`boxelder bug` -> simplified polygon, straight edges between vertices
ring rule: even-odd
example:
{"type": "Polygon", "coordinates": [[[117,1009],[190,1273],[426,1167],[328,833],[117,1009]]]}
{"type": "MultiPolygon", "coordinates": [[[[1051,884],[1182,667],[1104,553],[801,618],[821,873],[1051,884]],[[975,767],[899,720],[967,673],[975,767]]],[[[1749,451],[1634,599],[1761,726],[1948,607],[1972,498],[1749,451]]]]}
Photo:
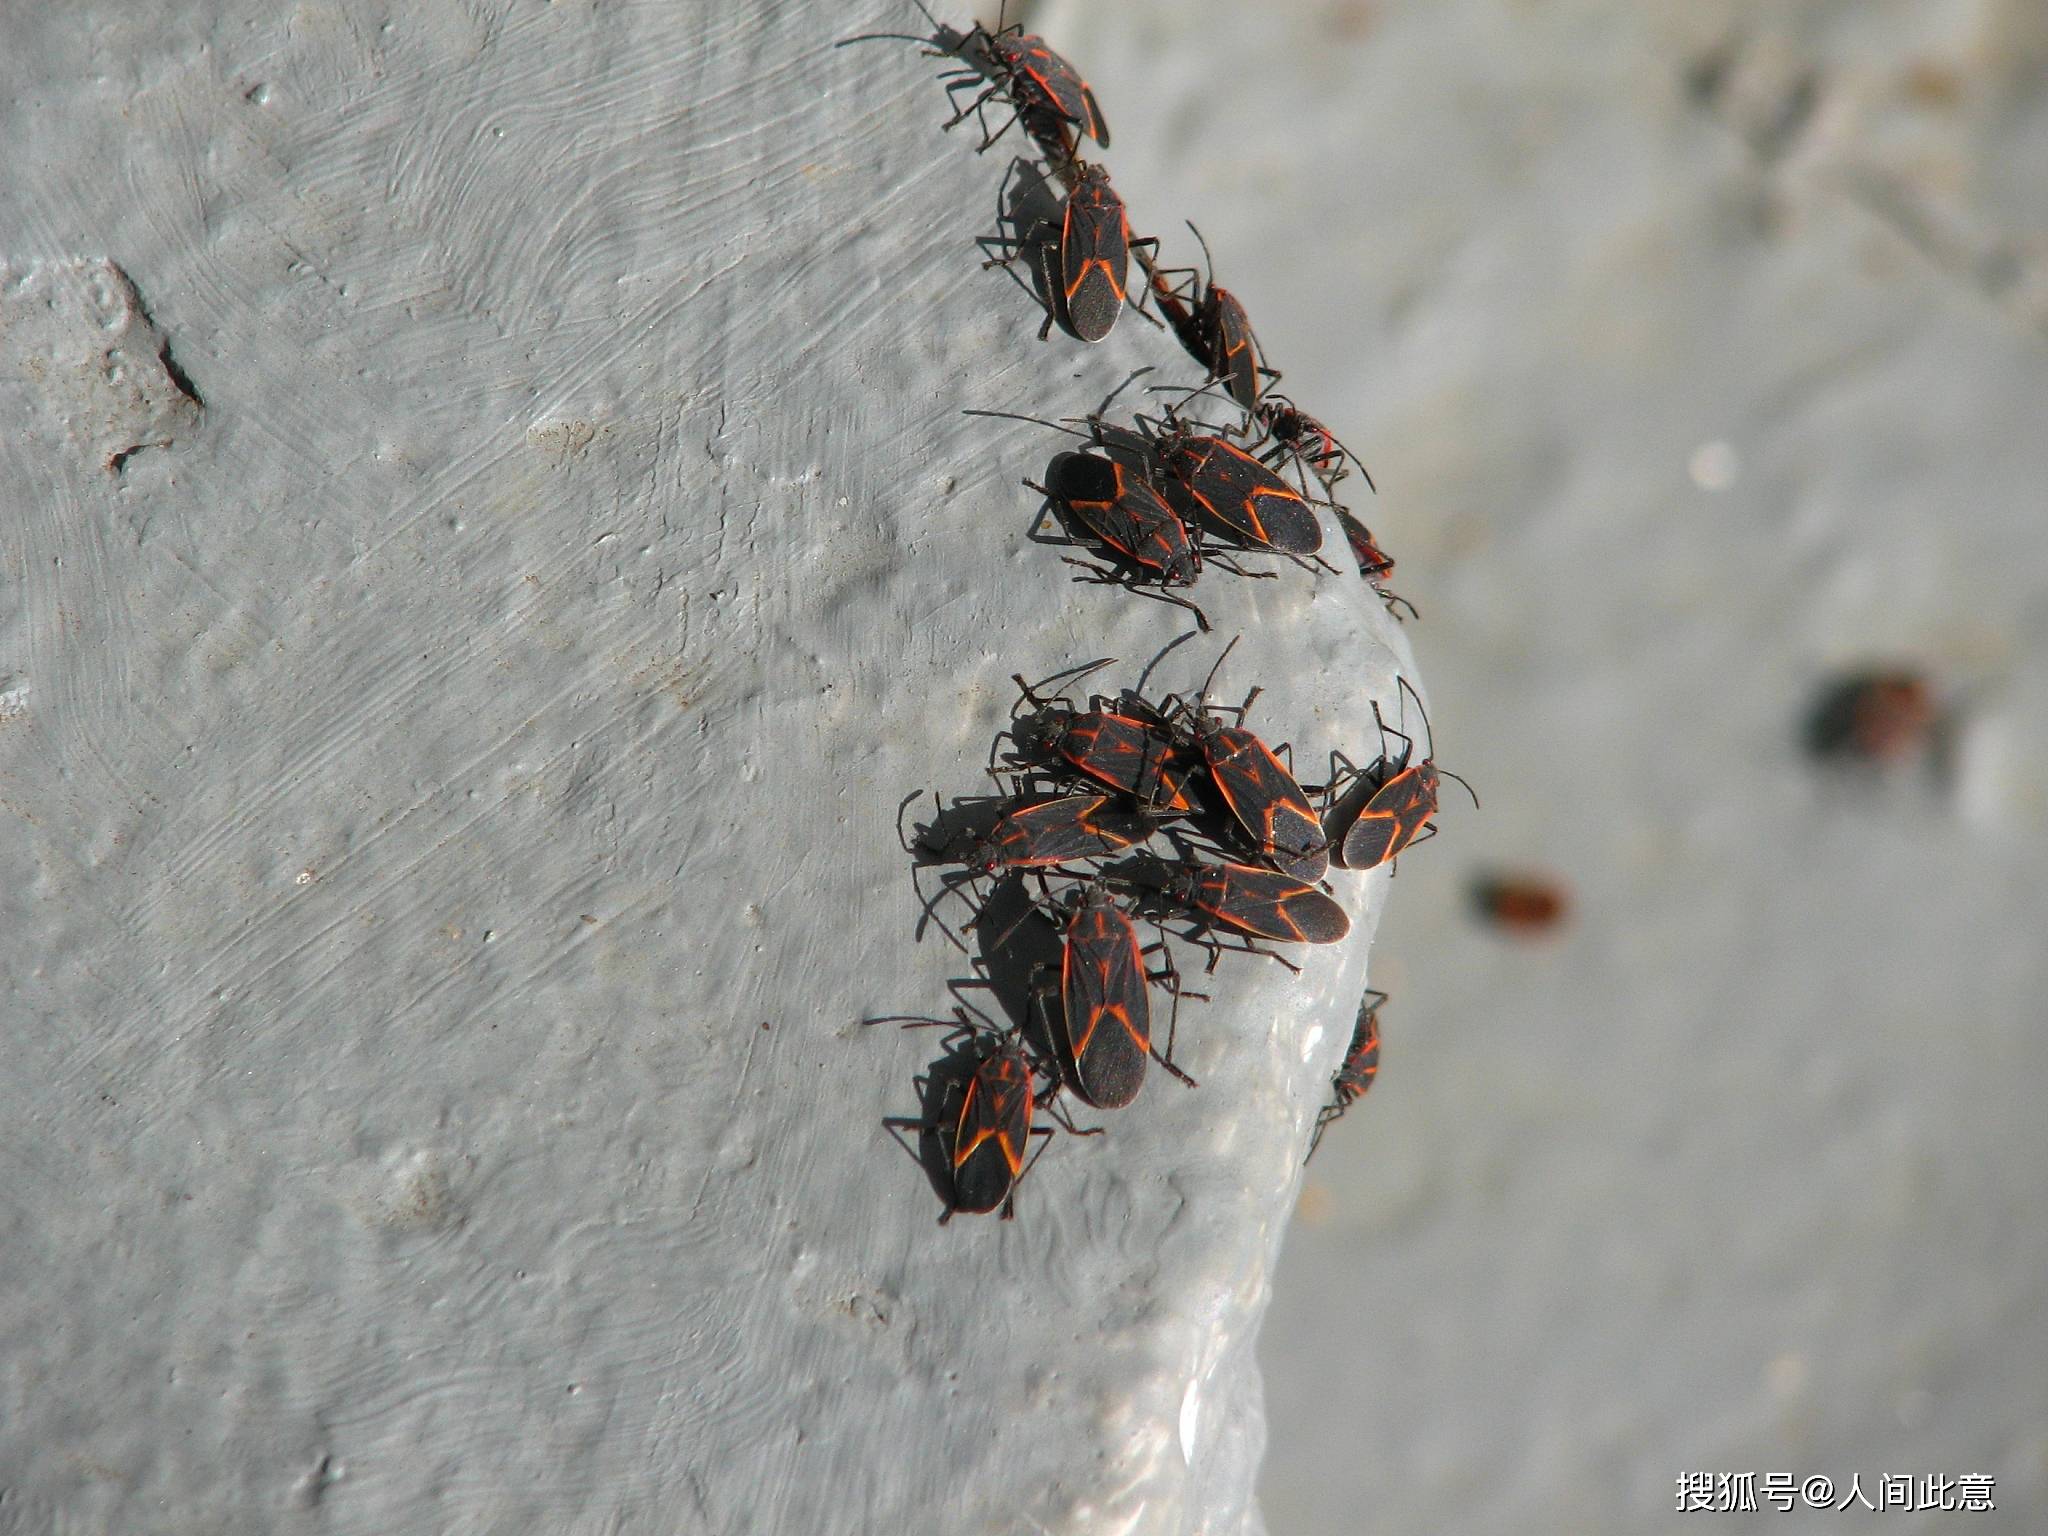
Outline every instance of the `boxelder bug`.
{"type": "MultiPolygon", "coordinates": [[[[1375,703],[1374,712],[1383,737],[1396,736],[1404,743],[1398,758],[1389,758],[1384,751],[1375,767],[1359,775],[1369,785],[1369,796],[1341,837],[1338,859],[1347,868],[1365,871],[1394,858],[1407,847],[1434,834],[1430,819],[1437,809],[1440,772],[1464,785],[1478,807],[1477,795],[1461,777],[1436,767],[1432,754],[1419,763],[1412,762],[1413,738],[1385,726],[1375,703]]],[[[1421,701],[1403,677],[1397,681],[1421,710],[1421,701]]]]}
{"type": "Polygon", "coordinates": [[[1163,896],[1211,921],[1251,936],[1279,942],[1334,943],[1349,933],[1350,921],[1340,904],[1317,887],[1263,867],[1228,863],[1208,865],[1190,862],[1175,869],[1162,884],[1163,896]]]}
{"type": "Polygon", "coordinates": [[[1295,778],[1264,743],[1240,722],[1261,689],[1255,688],[1235,711],[1240,724],[1226,725],[1207,709],[1208,685],[1237,641],[1235,637],[1219,656],[1196,704],[1174,701],[1168,719],[1184,722],[1231,814],[1250,836],[1257,852],[1295,880],[1318,881],[1329,866],[1328,848],[1321,822],[1295,778]]]}
{"type": "Polygon", "coordinates": [[[1332,488],[1345,477],[1351,465],[1357,464],[1369,488],[1377,491],[1369,473],[1320,421],[1302,411],[1283,395],[1269,395],[1258,402],[1253,415],[1273,447],[1261,456],[1261,461],[1270,464],[1289,457],[1322,480],[1326,488],[1332,488]]]}
{"type": "MultiPolygon", "coordinates": [[[[1144,953],[1134,926],[1102,886],[1095,886],[1082,897],[1065,928],[1059,994],[1065,1041],[1077,1093],[1098,1108],[1121,1108],[1134,1101],[1142,1086],[1148,1056],[1153,1056],[1144,953]]],[[[1171,1038],[1167,1055],[1157,1057],[1163,1066],[1192,1086],[1192,1080],[1170,1061],[1171,1038]]]]}
{"type": "Polygon", "coordinates": [[[1380,1046],[1378,1011],[1387,1001],[1387,994],[1369,989],[1364,995],[1357,1017],[1353,1035],[1340,1068],[1333,1078],[1333,1099],[1319,1111],[1304,1164],[1312,1158],[1327,1127],[1343,1116],[1350,1105],[1370,1089],[1377,1075],[1380,1046]]]}
{"type": "Polygon", "coordinates": [[[1021,749],[1039,756],[1056,756],[1094,781],[1130,795],[1150,814],[1192,813],[1197,809],[1190,780],[1197,764],[1157,718],[1118,713],[1099,708],[1078,712],[1064,698],[1042,699],[1020,675],[1013,677],[1033,713],[1018,720],[1012,730],[1021,749]]]}
{"type": "Polygon", "coordinates": [[[1096,574],[1089,579],[1123,586],[1191,611],[1203,631],[1210,626],[1199,606],[1164,589],[1195,584],[1202,567],[1202,557],[1181,520],[1149,482],[1109,458],[1083,453],[1066,453],[1056,457],[1046,486],[1026,479],[1025,484],[1048,498],[1063,515],[1062,520],[1109,551],[1121,568],[1109,572],[1079,560],[1069,562],[1096,574]]]}
{"type": "Polygon", "coordinates": [[[1523,937],[1539,936],[1555,929],[1566,919],[1570,903],[1567,889],[1553,877],[1533,872],[1485,874],[1474,881],[1472,888],[1473,907],[1493,926],[1523,937]]]}
{"type": "MultiPolygon", "coordinates": [[[[948,1057],[934,1069],[924,1120],[884,1120],[886,1128],[914,1128],[935,1138],[946,1178],[946,1206],[941,1225],[961,1210],[974,1215],[1001,1208],[1004,1220],[1014,1217],[1013,1191],[1029,1170],[1025,1152],[1032,1136],[1051,1137],[1051,1127],[1033,1127],[1034,1111],[1047,1107],[1059,1088],[1058,1078],[1026,1054],[1020,1026],[1005,1031],[971,1020],[963,1009],[955,1008],[956,1029],[948,1057]],[[1053,1078],[1043,1093],[1035,1085],[1041,1072],[1053,1078]]],[[[1081,1129],[1049,1110],[1073,1135],[1100,1135],[1100,1127],[1081,1129]]],[[[944,1020],[906,1021],[906,1029],[944,1025],[944,1020]]]]}
{"type": "MultiPolygon", "coordinates": [[[[957,44],[961,52],[979,49],[996,84],[947,124],[948,128],[977,111],[997,90],[1006,93],[1026,128],[1045,148],[1058,148],[1057,128],[1065,124],[1107,149],[1110,139],[1105,119],[1089,87],[1077,71],[1038,36],[1023,32],[1021,24],[1000,25],[993,33],[978,23],[957,44]]],[[[1007,130],[1008,124],[981,145],[984,150],[1007,130]]]]}
{"type": "Polygon", "coordinates": [[[955,83],[946,87],[950,99],[969,80],[988,79],[990,86],[942,126],[948,130],[974,115],[996,94],[1006,94],[1017,115],[993,134],[984,133],[983,152],[1018,120],[1056,158],[1065,150],[1065,130],[1070,126],[1107,148],[1110,140],[1106,122],[1088,85],[1073,67],[1036,36],[1023,32],[1021,25],[999,26],[993,33],[978,22],[964,33],[938,22],[920,0],[914,1],[936,31],[930,39],[897,34],[871,34],[845,39],[843,43],[894,37],[927,44],[933,55],[966,59],[971,67],[954,75],[955,83]]]}
{"type": "Polygon", "coordinates": [[[1030,1133],[1035,1100],[1032,1070],[1014,1031],[981,1056],[967,1081],[948,1156],[953,1182],[953,1210],[982,1214],[1002,1206],[1005,1220],[1014,1217],[1013,1190],[1024,1171],[1024,1152],[1030,1133]]]}
{"type": "Polygon", "coordinates": [[[1412,602],[1387,589],[1383,583],[1396,564],[1377,544],[1369,529],[1345,507],[1333,501],[1331,505],[1352,552],[1362,578],[1370,584],[1392,613],[1397,606],[1406,608],[1411,617],[1420,617],[1412,602]]]}
{"type": "Polygon", "coordinates": [[[1099,342],[1110,333],[1126,299],[1129,258],[1132,246],[1156,245],[1156,240],[1131,240],[1125,204],[1110,184],[1107,169],[1098,163],[1077,164],[1078,177],[1066,201],[1060,247],[1061,273],[1060,294],[1073,334],[1087,342],[1099,342]]]}
{"type": "MultiPolygon", "coordinates": [[[[1081,437],[1142,463],[1150,486],[1165,493],[1170,508],[1186,522],[1193,515],[1220,529],[1240,547],[1309,557],[1321,548],[1323,533],[1308,499],[1265,464],[1220,437],[1198,432],[1169,411],[1166,428],[1156,429],[1142,416],[1134,428],[1117,427],[1094,413],[1082,419],[1090,430],[1085,434],[1067,426],[1013,413],[969,408],[964,414],[1030,422],[1081,437]]],[[[1118,486],[1136,483],[1120,474],[1118,486]]]]}
{"type": "Polygon", "coordinates": [[[1322,547],[1323,533],[1307,498],[1254,456],[1215,435],[1197,433],[1176,418],[1170,418],[1168,428],[1152,437],[1147,446],[1171,501],[1176,492],[1204,519],[1241,543],[1293,555],[1312,556],[1322,547]]]}
{"type": "Polygon", "coordinates": [[[1894,667],[1852,673],[1829,681],[1812,708],[1807,721],[1807,745],[1816,758],[1879,764],[1906,760],[1927,746],[1941,721],[1934,689],[1924,672],[1894,667]]]}
{"type": "MultiPolygon", "coordinates": [[[[1036,250],[1043,265],[1043,285],[1053,300],[1039,334],[1042,341],[1049,335],[1057,315],[1063,314],[1069,329],[1079,339],[1091,343],[1102,341],[1112,330],[1127,298],[1129,260],[1133,249],[1156,245],[1154,239],[1131,239],[1126,208],[1101,164],[1074,162],[1075,179],[1063,203],[1055,268],[1051,241],[1029,232],[1014,244],[1036,250]]],[[[1015,255],[993,257],[985,266],[1008,265],[1015,255]]]]}
{"type": "Polygon", "coordinates": [[[1395,563],[1377,544],[1369,529],[1346,508],[1332,503],[1341,527],[1351,548],[1361,576],[1376,586],[1393,571],[1395,563]]]}
{"type": "Polygon", "coordinates": [[[1209,371],[1211,378],[1224,381],[1229,394],[1248,412],[1258,404],[1263,379],[1277,380],[1281,375],[1262,364],[1254,335],[1242,304],[1229,291],[1213,284],[1213,261],[1200,230],[1190,222],[1188,226],[1200,243],[1210,275],[1206,282],[1194,268],[1163,268],[1152,271],[1151,286],[1177,338],[1192,357],[1209,371]],[[1178,284],[1167,281],[1173,275],[1185,278],[1178,284]]]}
{"type": "MultiPolygon", "coordinates": [[[[963,1009],[954,1010],[958,1026],[945,1060],[936,1065],[929,1083],[925,1120],[884,1120],[887,1129],[912,1128],[935,1138],[945,1174],[947,1208],[940,1219],[943,1225],[958,1211],[981,1213],[1002,1207],[1005,1220],[1014,1215],[1010,1197],[1026,1166],[1025,1151],[1032,1134],[1050,1136],[1050,1130],[1031,1127],[1037,1100],[1034,1068],[1022,1045],[1020,1029],[1004,1031],[970,1021],[963,1009]]],[[[906,1021],[905,1029],[944,1025],[943,1019],[906,1021]]]]}
{"type": "Polygon", "coordinates": [[[1074,795],[1015,806],[1003,814],[986,835],[972,841],[958,857],[974,874],[991,874],[998,870],[1043,867],[1120,852],[1150,835],[1154,820],[1121,804],[1117,797],[1106,795],[1074,795]]]}

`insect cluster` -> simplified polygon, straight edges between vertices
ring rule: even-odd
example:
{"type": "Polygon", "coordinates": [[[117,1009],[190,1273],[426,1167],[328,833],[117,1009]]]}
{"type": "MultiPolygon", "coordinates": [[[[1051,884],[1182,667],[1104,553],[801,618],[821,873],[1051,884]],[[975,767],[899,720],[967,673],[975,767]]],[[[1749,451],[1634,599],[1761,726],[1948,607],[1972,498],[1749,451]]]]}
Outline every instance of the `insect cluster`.
{"type": "MultiPolygon", "coordinates": [[[[928,1081],[925,1119],[899,1122],[936,1140],[951,1212],[1011,1211],[1040,1110],[1083,1135],[1055,1102],[1063,1089],[1094,1110],[1123,1109],[1138,1096],[1150,1061],[1193,1086],[1171,1057],[1180,1002],[1207,999],[1183,985],[1168,936],[1206,951],[1211,972],[1225,953],[1261,954],[1291,965],[1277,947],[1341,941],[1351,919],[1323,881],[1331,865],[1371,870],[1433,833],[1440,771],[1408,735],[1381,720],[1378,757],[1361,769],[1333,753],[1328,781],[1312,788],[1245,721],[1259,688],[1233,708],[1181,697],[1043,695],[1019,676],[1004,797],[942,808],[914,846],[922,861],[956,867],[946,891],[971,895],[985,959],[1036,932],[1042,953],[1017,969],[1008,1030],[956,1010],[955,1048],[928,1081]],[[1156,1042],[1154,992],[1169,1010],[1163,1050],[1156,1042]]],[[[1155,415],[1112,422],[1099,410],[1060,430],[1082,440],[1031,481],[1071,545],[1091,551],[1077,580],[1114,584],[1189,610],[1204,631],[1208,616],[1184,593],[1209,566],[1264,579],[1278,574],[1247,563],[1265,557],[1325,570],[1323,510],[1336,519],[1360,574],[1394,611],[1414,608],[1384,588],[1394,563],[1333,492],[1358,463],[1323,424],[1281,394],[1241,302],[1200,268],[1160,266],[1157,238],[1137,237],[1105,165],[1080,154],[1087,141],[1107,149],[1110,129],[1092,90],[1072,66],[1022,27],[951,29],[928,16],[928,55],[948,59],[949,129],[974,120],[985,151],[1018,126],[1039,155],[1040,211],[1019,216],[987,265],[1022,269],[1045,309],[1041,340],[1057,325],[1085,343],[1105,339],[1128,306],[1171,333],[1206,376],[1155,415]],[[1182,414],[1202,395],[1236,414],[1221,426],[1182,414]],[[989,108],[1010,112],[991,132],[989,108]]],[[[1365,1089],[1377,1067],[1379,993],[1370,993],[1314,1139],[1365,1089]]],[[[1108,662],[1060,675],[1079,681],[1108,662]]]]}
{"type": "MultiPolygon", "coordinates": [[[[1334,756],[1328,782],[1304,787],[1284,746],[1273,748],[1245,723],[1259,688],[1234,707],[1212,706],[1207,693],[1149,699],[1136,689],[1079,701],[1042,692],[1020,676],[1002,775],[1009,793],[941,808],[916,841],[924,861],[951,868],[943,894],[968,893],[991,974],[1005,966],[1017,933],[1035,922],[1048,942],[1041,958],[1022,962],[1020,1023],[1006,1032],[959,1015],[964,1051],[951,1067],[959,1089],[922,1128],[942,1139],[954,1210],[1006,1210],[1025,1163],[1035,1113],[1065,1089],[1094,1109],[1121,1109],[1136,1100],[1151,1061],[1193,1086],[1172,1058],[1180,1001],[1207,997],[1184,986],[1168,936],[1206,952],[1212,972],[1225,954],[1263,955],[1289,965],[1284,948],[1343,940],[1351,918],[1323,881],[1331,866],[1372,870],[1433,834],[1440,771],[1408,735],[1381,722],[1381,752],[1362,770],[1334,756]],[[1170,1009],[1163,1048],[1156,1043],[1154,990],[1170,1009]]],[[[1333,1083],[1335,1098],[1317,1119],[1315,1138],[1369,1085],[1377,1060],[1377,994],[1370,994],[1355,1038],[1333,1083]]],[[[1110,664],[1101,661],[1068,676],[1075,683],[1110,664]]]]}

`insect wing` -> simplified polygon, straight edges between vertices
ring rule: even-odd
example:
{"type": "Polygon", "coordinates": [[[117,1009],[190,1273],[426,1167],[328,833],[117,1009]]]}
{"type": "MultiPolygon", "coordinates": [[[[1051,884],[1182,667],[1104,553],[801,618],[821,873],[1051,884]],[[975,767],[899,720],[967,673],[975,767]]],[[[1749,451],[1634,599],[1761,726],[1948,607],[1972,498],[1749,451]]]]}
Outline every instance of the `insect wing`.
{"type": "Polygon", "coordinates": [[[1137,719],[1108,713],[1094,712],[1074,717],[1059,747],[1062,756],[1087,776],[1132,795],[1154,811],[1191,812],[1195,807],[1188,785],[1189,769],[1173,745],[1137,719]]]}
{"type": "Polygon", "coordinates": [[[1290,554],[1311,555],[1321,548],[1322,530],[1307,500],[1270,468],[1234,446],[1214,437],[1194,436],[1179,445],[1165,457],[1168,472],[1206,518],[1243,543],[1290,554]]]}
{"type": "Polygon", "coordinates": [[[1062,1000],[1077,1089],[1088,1102],[1100,1108],[1121,1108],[1134,1100],[1142,1086],[1150,1044],[1148,995],[1138,936],[1128,917],[1109,902],[1090,900],[1078,909],[1066,932],[1062,966],[1062,1000]]]}
{"type": "Polygon", "coordinates": [[[1074,190],[1066,205],[1061,245],[1062,295],[1071,328],[1080,339],[1090,342],[1102,341],[1112,330],[1125,301],[1129,258],[1129,230],[1123,202],[1104,176],[1091,170],[1074,190]]]}
{"type": "Polygon", "coordinates": [[[1336,901],[1312,885],[1256,866],[1225,864],[1200,868],[1190,886],[1187,899],[1200,910],[1224,924],[1255,937],[1282,942],[1332,943],[1345,938],[1351,925],[1348,916],[1336,901]]]}
{"type": "MultiPolygon", "coordinates": [[[[1089,87],[1074,68],[1035,34],[1021,34],[997,42],[997,52],[1007,70],[1029,82],[1018,93],[1019,97],[1035,97],[1084,134],[1106,148],[1110,142],[1107,126],[1089,87]]],[[[1020,106],[1039,104],[1020,100],[1020,106]]]]}
{"type": "Polygon", "coordinates": [[[1341,856],[1346,867],[1357,870],[1370,869],[1395,857],[1413,841],[1437,809],[1438,777],[1432,763],[1426,761],[1396,773],[1373,794],[1342,841],[1341,856]]]}
{"type": "Polygon", "coordinates": [[[1110,145],[1110,133],[1104,116],[1091,89],[1085,83],[1080,87],[1086,115],[1077,121],[1084,135],[1092,138],[1105,149],[1110,145]]]}
{"type": "Polygon", "coordinates": [[[1395,807],[1397,835],[1393,853],[1397,854],[1411,844],[1422,831],[1438,808],[1439,777],[1433,763],[1427,760],[1417,766],[1414,789],[1395,807]]]}
{"type": "Polygon", "coordinates": [[[965,1092],[954,1138],[952,1165],[955,1209],[971,1213],[992,1211],[1008,1197],[1022,1169],[1034,1105],[1029,1069],[1020,1051],[1012,1044],[987,1057],[977,1066],[965,1092]]]}
{"type": "Polygon", "coordinates": [[[1200,559],[1180,518],[1148,482],[1127,472],[1112,460],[1089,454],[1068,454],[1055,483],[1059,496],[1077,522],[1102,543],[1144,569],[1156,571],[1167,585],[1192,585],[1200,572],[1200,559]]]}
{"type": "Polygon", "coordinates": [[[1377,1074],[1380,1050],[1380,1033],[1377,1018],[1376,994],[1369,993],[1359,1015],[1344,1061],[1334,1079],[1340,1102],[1346,1105],[1369,1090],[1377,1074]]]}
{"type": "Polygon", "coordinates": [[[1286,935],[1278,935],[1289,941],[1317,944],[1336,943],[1348,935],[1351,922],[1343,909],[1333,898],[1312,886],[1305,885],[1300,889],[1284,893],[1273,900],[1274,926],[1286,928],[1286,935]]]}
{"type": "Polygon", "coordinates": [[[1248,412],[1256,407],[1260,392],[1260,365],[1248,316],[1241,303],[1226,290],[1211,287],[1210,298],[1213,309],[1211,356],[1206,361],[1216,375],[1227,380],[1228,393],[1248,412]]]}
{"type": "Polygon", "coordinates": [[[1205,731],[1200,740],[1212,779],[1238,821],[1252,837],[1260,853],[1272,859],[1285,873],[1302,882],[1320,880],[1328,865],[1327,846],[1320,823],[1299,785],[1278,759],[1251,730],[1226,726],[1205,731]]]}
{"type": "Polygon", "coordinates": [[[1393,572],[1395,562],[1381,550],[1367,527],[1347,509],[1337,505],[1334,510],[1357,563],[1360,575],[1369,581],[1377,583],[1393,572]]]}
{"type": "Polygon", "coordinates": [[[1145,838],[1151,828],[1143,816],[1119,806],[1113,797],[1081,795],[1042,802],[1006,813],[991,834],[990,842],[1001,851],[1001,862],[1011,867],[1040,867],[1118,852],[1145,838]]]}

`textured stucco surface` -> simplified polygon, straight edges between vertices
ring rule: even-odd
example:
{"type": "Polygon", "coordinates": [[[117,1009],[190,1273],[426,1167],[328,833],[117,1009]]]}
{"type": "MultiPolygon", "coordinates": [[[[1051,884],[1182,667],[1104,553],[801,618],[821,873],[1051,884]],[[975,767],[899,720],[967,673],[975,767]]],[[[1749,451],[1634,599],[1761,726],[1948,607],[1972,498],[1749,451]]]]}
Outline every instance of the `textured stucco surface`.
{"type": "Polygon", "coordinates": [[[1148,1],[1046,6],[1036,19],[1089,69],[1119,134],[1118,178],[1147,223],[1191,205],[1294,390],[1367,457],[1383,489],[1370,521],[1400,565],[1445,761],[1473,777],[1486,807],[1404,862],[1374,953],[1373,981],[1393,994],[1377,1086],[1323,1144],[1286,1247],[1262,1344],[1272,1428],[1261,1502],[1275,1536],[1369,1533],[2048,1529],[2048,1126],[2036,1102],[2048,1071],[2048,628],[2048,175],[2048,12],[2034,0],[1629,1],[1416,0],[1265,6],[1148,1]],[[1921,662],[1958,708],[1946,766],[1866,779],[1816,771],[1800,752],[1800,722],[1824,675],[1871,659],[1921,662]],[[1816,1474],[1992,1474],[1996,1513],[1676,1514],[1675,1479],[1686,1471],[1816,1474]],[[1576,888],[1576,925],[1551,946],[1513,946],[1473,925],[1463,881],[1490,863],[1549,865],[1576,888]]]}
{"type": "MultiPolygon", "coordinates": [[[[1051,434],[959,415],[965,405],[1076,414],[1171,343],[1128,322],[1103,348],[1034,340],[1037,310],[972,244],[993,226],[1001,160],[939,135],[934,68],[901,45],[832,51],[834,35],[903,20],[818,5],[16,7],[0,55],[7,162],[0,174],[1,781],[5,1072],[0,1074],[0,1527],[25,1531],[1230,1531],[1244,1527],[1263,1423],[1251,1345],[1311,1118],[1349,1026],[1386,877],[1336,877],[1356,932],[1303,969],[1230,964],[1182,1014],[1179,1055],[1200,1091],[1159,1080],[1099,1138],[1060,1141],[1028,1180],[1018,1222],[953,1221],[880,1122],[913,1114],[933,1037],[860,1027],[873,1015],[945,1012],[964,963],[920,918],[895,809],[910,793],[979,794],[1010,680],[1113,654],[1121,686],[1185,626],[1176,610],[1087,586],[1024,535],[1051,434]]],[[[1225,636],[1246,633],[1218,692],[1266,685],[1255,721],[1316,765],[1333,746],[1361,755],[1406,643],[1354,575],[1203,583],[1218,638],[1174,650],[1155,686],[1195,686],[1225,636]]]]}

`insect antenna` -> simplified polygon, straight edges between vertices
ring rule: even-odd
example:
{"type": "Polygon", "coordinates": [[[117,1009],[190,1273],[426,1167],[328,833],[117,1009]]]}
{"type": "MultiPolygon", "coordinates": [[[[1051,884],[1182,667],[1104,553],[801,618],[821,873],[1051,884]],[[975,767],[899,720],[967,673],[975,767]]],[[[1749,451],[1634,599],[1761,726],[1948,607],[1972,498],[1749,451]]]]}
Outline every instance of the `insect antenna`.
{"type": "Polygon", "coordinates": [[[1089,434],[1077,430],[1070,425],[1022,414],[974,408],[965,408],[962,413],[971,416],[1013,420],[1047,427],[1087,441],[1093,441],[1089,434]]]}
{"type": "Polygon", "coordinates": [[[1436,772],[1442,777],[1450,777],[1467,789],[1468,794],[1473,799],[1475,810],[1480,808],[1479,798],[1468,782],[1460,775],[1440,765],[1436,765],[1436,772]]]}

